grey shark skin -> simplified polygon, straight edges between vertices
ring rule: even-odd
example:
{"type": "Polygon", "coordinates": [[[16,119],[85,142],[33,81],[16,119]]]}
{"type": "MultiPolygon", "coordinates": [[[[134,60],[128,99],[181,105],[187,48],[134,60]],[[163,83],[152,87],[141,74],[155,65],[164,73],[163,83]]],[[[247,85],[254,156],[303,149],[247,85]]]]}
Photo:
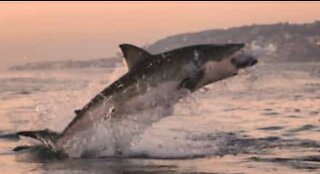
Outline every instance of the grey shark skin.
{"type": "MultiPolygon", "coordinates": [[[[116,139],[121,140],[125,133],[118,133],[122,126],[128,125],[123,120],[129,120],[132,115],[138,117],[146,110],[154,110],[158,107],[169,108],[167,113],[162,113],[163,117],[171,114],[170,108],[188,93],[196,91],[202,87],[211,83],[231,77],[236,75],[240,69],[252,66],[257,63],[257,59],[245,53],[242,49],[245,45],[243,44],[235,44],[215,45],[211,44],[190,46],[154,55],[138,47],[128,44],[122,44],[120,47],[126,60],[129,71],[116,81],[96,95],[91,101],[80,110],[76,110],[76,116],[60,135],[53,138],[54,143],[47,143],[50,148],[67,153],[70,156],[81,156],[85,152],[74,152],[71,147],[78,140],[85,139],[86,134],[84,132],[95,127],[97,123],[102,123],[109,126],[107,128],[113,129],[116,139]]],[[[123,154],[125,150],[124,146],[128,146],[129,140],[117,143],[115,148],[119,150],[118,154],[123,154]]],[[[94,140],[87,139],[82,142],[87,143],[94,140]]],[[[158,120],[158,119],[149,120],[151,123],[158,120]]],[[[140,120],[136,120],[138,126],[140,120]]],[[[104,141],[111,141],[108,138],[104,141]]]]}

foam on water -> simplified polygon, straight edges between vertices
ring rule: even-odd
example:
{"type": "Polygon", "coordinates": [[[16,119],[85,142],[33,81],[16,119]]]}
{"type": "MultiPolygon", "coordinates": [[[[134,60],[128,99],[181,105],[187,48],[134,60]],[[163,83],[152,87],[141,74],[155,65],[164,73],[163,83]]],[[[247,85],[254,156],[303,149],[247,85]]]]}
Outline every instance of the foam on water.
{"type": "Polygon", "coordinates": [[[96,120],[91,130],[83,131],[70,139],[73,139],[63,146],[65,151],[70,155],[74,157],[78,157],[83,155],[98,156],[133,156],[131,148],[133,143],[139,142],[140,137],[143,132],[154,123],[155,123],[163,118],[172,114],[173,110],[172,105],[188,91],[180,91],[173,95],[167,96],[165,95],[167,90],[170,90],[172,86],[168,85],[158,86],[156,89],[151,89],[145,94],[136,98],[129,102],[130,106],[128,106],[136,112],[129,113],[131,114],[120,115],[116,118],[111,117],[103,120],[96,120]],[[145,105],[142,110],[135,111],[133,108],[140,108],[139,102],[145,105]]]}

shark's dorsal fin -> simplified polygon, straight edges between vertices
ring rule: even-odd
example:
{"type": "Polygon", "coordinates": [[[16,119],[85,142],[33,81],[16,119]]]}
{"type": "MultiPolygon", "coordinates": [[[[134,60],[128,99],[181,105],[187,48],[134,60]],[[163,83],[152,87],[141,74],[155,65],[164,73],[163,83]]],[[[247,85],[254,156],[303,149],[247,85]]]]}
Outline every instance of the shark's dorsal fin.
{"type": "Polygon", "coordinates": [[[122,44],[118,46],[120,47],[129,69],[130,70],[134,65],[143,60],[151,56],[152,55],[143,49],[133,45],[129,44],[122,44]]]}

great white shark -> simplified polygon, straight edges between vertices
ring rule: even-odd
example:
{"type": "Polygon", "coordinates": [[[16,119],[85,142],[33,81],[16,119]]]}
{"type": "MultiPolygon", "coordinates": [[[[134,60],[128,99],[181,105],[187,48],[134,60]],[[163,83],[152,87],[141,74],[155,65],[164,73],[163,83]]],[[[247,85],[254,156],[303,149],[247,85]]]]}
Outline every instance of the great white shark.
{"type": "MultiPolygon", "coordinates": [[[[96,148],[108,151],[109,155],[126,155],[132,139],[132,132],[140,132],[144,127],[172,113],[172,108],[177,102],[188,94],[194,92],[203,87],[211,83],[219,81],[237,75],[239,70],[245,68],[255,65],[258,59],[244,51],[245,44],[240,43],[238,44],[225,44],[221,45],[211,44],[204,44],[184,47],[157,54],[152,54],[141,48],[130,44],[121,44],[120,48],[126,61],[128,68],[128,72],[100,92],[87,104],[81,109],[75,111],[76,115],[61,133],[57,133],[49,130],[33,131],[20,131],[17,135],[29,137],[39,140],[48,148],[55,152],[63,153],[71,157],[80,157],[94,152],[96,148]],[[108,135],[97,140],[94,135],[101,126],[105,130],[108,135]],[[159,107],[162,112],[155,118],[147,115],[159,111],[159,107]],[[112,147],[104,147],[101,141],[112,142],[112,147]],[[87,146],[95,141],[99,141],[101,145],[87,146]],[[144,115],[145,111],[154,111],[144,115]],[[85,147],[80,150],[79,146],[85,147]],[[142,123],[146,120],[147,123],[142,123]]],[[[21,147],[14,149],[17,151],[25,148],[21,147]]]]}

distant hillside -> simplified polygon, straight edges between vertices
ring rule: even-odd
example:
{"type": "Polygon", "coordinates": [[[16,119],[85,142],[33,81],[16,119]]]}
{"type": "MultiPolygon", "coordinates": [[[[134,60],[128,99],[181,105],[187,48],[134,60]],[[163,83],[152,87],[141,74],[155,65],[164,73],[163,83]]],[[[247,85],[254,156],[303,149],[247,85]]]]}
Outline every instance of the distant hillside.
{"type": "Polygon", "coordinates": [[[113,68],[117,66],[122,63],[122,58],[116,57],[112,57],[114,58],[104,58],[89,60],[74,60],[56,61],[38,62],[32,63],[28,63],[24,65],[20,65],[11,67],[8,69],[13,70],[50,70],[71,69],[80,69],[101,68],[113,68]]]}
{"type": "MultiPolygon", "coordinates": [[[[218,44],[243,42],[247,44],[247,48],[259,55],[261,61],[268,62],[295,62],[320,61],[320,21],[307,24],[291,24],[285,23],[266,25],[256,25],[239,27],[227,29],[216,29],[191,33],[186,33],[168,37],[160,40],[146,47],[151,53],[158,53],[180,47],[198,44],[204,44],[211,43],[218,44]]],[[[56,69],[94,68],[111,68],[122,63],[122,59],[117,56],[112,58],[104,58],[92,60],[76,61],[71,60],[33,63],[11,67],[10,70],[33,70],[56,69]]]]}
{"type": "Polygon", "coordinates": [[[227,29],[218,29],[175,35],[158,41],[148,47],[149,52],[157,53],[176,48],[189,45],[211,43],[221,44],[222,43],[243,42],[247,44],[248,48],[260,54],[264,61],[280,62],[320,61],[320,21],[307,24],[292,24],[284,23],[268,25],[256,25],[239,27],[227,29]]]}

